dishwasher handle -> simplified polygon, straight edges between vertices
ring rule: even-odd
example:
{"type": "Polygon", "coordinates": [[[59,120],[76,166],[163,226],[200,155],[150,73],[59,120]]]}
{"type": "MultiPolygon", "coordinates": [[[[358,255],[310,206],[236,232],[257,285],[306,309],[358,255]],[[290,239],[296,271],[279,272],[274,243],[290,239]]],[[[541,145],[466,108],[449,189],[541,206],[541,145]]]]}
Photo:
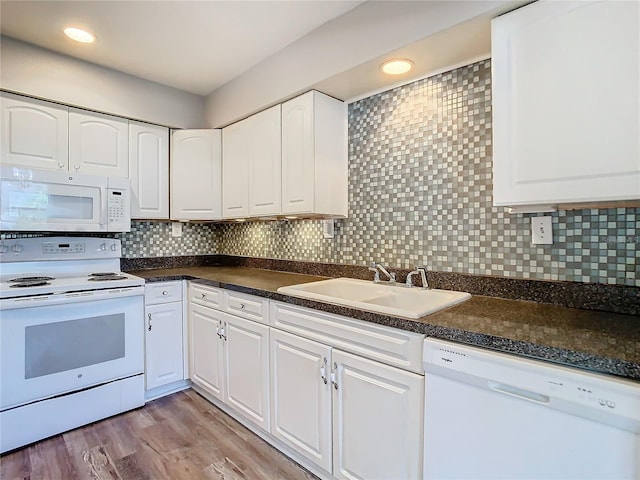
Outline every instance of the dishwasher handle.
{"type": "Polygon", "coordinates": [[[540,404],[548,404],[550,401],[550,397],[546,395],[541,394],[510,385],[492,381],[488,381],[488,387],[493,391],[540,404]]]}

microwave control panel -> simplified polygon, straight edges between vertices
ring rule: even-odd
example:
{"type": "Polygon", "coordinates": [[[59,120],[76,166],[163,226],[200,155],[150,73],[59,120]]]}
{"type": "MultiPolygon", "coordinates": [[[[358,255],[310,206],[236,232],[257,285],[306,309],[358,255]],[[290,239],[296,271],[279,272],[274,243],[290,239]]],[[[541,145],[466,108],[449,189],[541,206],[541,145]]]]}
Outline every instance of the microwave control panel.
{"type": "Polygon", "coordinates": [[[116,189],[108,189],[108,231],[129,231],[130,227],[130,212],[129,199],[125,191],[116,189]]]}

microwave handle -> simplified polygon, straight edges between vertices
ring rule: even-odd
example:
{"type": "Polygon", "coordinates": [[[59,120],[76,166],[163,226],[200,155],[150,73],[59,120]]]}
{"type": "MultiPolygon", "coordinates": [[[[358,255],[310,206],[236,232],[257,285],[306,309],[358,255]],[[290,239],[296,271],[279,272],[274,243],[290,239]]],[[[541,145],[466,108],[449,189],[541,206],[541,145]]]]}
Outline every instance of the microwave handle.
{"type": "Polygon", "coordinates": [[[101,208],[100,225],[104,225],[105,229],[109,228],[108,227],[108,195],[109,191],[108,188],[101,188],[101,208]]]}

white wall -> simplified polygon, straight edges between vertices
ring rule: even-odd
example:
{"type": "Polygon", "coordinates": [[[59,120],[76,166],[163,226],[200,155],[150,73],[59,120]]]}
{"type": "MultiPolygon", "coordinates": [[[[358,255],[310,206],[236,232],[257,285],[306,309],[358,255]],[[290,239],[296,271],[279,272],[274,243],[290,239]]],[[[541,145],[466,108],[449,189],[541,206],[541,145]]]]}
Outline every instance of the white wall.
{"type": "MultiPolygon", "coordinates": [[[[218,89],[206,98],[206,127],[220,127],[238,120],[274,104],[308,90],[319,83],[387,53],[483,14],[506,9],[522,2],[511,0],[488,0],[484,1],[427,2],[421,1],[368,1],[342,16],[330,21],[218,89]]],[[[355,91],[351,85],[350,96],[355,91]]]]}
{"type": "Polygon", "coordinates": [[[0,41],[0,88],[20,93],[51,100],[66,104],[176,128],[203,128],[204,122],[205,98],[200,96],[152,82],[130,75],[27,44],[8,37],[1,36],[0,41]]]}

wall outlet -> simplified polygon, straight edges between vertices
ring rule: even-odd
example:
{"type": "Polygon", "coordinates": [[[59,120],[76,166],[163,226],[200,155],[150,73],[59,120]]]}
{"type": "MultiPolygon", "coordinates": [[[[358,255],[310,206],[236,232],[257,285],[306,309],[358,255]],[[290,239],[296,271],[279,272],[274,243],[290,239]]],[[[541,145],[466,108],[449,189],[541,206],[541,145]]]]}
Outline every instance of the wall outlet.
{"type": "Polygon", "coordinates": [[[531,217],[532,244],[553,244],[552,216],[541,216],[539,217],[531,217]]]}
{"type": "Polygon", "coordinates": [[[171,236],[174,237],[181,237],[182,235],[182,227],[183,229],[182,223],[178,222],[175,222],[171,224],[172,227],[171,232],[171,236]]]}
{"type": "Polygon", "coordinates": [[[323,228],[323,238],[327,239],[331,239],[334,238],[335,234],[335,226],[334,219],[325,219],[327,220],[322,220],[323,228]]]}

